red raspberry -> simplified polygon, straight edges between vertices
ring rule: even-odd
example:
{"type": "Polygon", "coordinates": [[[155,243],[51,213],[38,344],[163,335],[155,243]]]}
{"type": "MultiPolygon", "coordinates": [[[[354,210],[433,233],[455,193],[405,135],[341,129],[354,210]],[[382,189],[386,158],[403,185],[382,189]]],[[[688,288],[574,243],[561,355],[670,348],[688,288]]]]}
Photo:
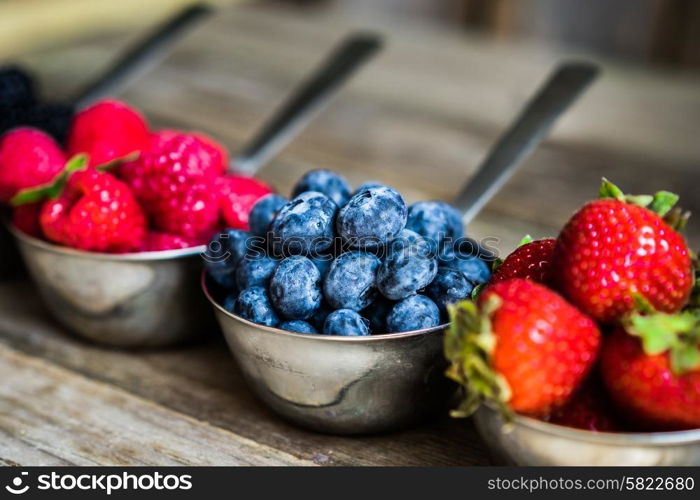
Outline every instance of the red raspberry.
{"type": "Polygon", "coordinates": [[[19,206],[14,209],[12,215],[12,223],[14,227],[33,237],[40,238],[42,237],[42,232],[39,220],[39,216],[42,205],[40,202],[31,204],[19,206]]]}
{"type": "Polygon", "coordinates": [[[120,101],[112,99],[105,99],[77,113],[72,122],[67,141],[67,151],[70,156],[80,153],[87,153],[90,157],[90,165],[99,165],[127,155],[136,151],[141,151],[148,146],[150,135],[145,119],[139,112],[120,101]]]}
{"type": "Polygon", "coordinates": [[[142,249],[142,251],[160,251],[178,249],[184,249],[196,246],[196,243],[179,235],[152,231],[147,233],[142,249]]]}
{"type": "Polygon", "coordinates": [[[146,231],[146,218],[128,186],[108,173],[101,173],[95,170],[75,172],[70,179],[64,191],[57,200],[49,200],[43,205],[40,216],[41,227],[47,239],[68,246],[90,251],[119,253],[139,250],[142,246],[146,231]]]}
{"type": "Polygon", "coordinates": [[[223,219],[227,227],[244,230],[249,230],[248,220],[251,209],[260,198],[266,195],[274,192],[267,184],[255,178],[236,175],[227,175],[217,178],[217,189],[219,193],[220,201],[220,207],[223,219]]]}
{"type": "Polygon", "coordinates": [[[208,182],[191,185],[185,192],[175,194],[169,197],[165,197],[150,204],[149,214],[154,228],[158,230],[178,235],[198,241],[203,240],[207,241],[216,231],[219,219],[218,202],[217,195],[208,182]]]}
{"type": "Polygon", "coordinates": [[[23,127],[12,130],[0,138],[0,201],[7,203],[18,191],[50,182],[63,168],[66,161],[65,157],[57,143],[48,135],[37,129],[23,127]]]}
{"type": "Polygon", "coordinates": [[[190,132],[186,134],[180,131],[171,129],[162,129],[152,134],[150,139],[148,151],[160,148],[176,136],[183,135],[190,135],[198,139],[204,147],[208,149],[213,161],[213,164],[219,174],[223,174],[227,170],[229,161],[229,154],[227,148],[222,144],[210,137],[197,132],[190,132]]]}
{"type": "Polygon", "coordinates": [[[150,148],[146,151],[135,161],[121,166],[118,173],[132,188],[139,199],[147,205],[160,202],[164,198],[180,195],[188,190],[193,184],[205,182],[212,185],[220,172],[220,167],[212,156],[210,148],[195,136],[187,134],[178,134],[169,138],[165,135],[161,136],[155,135],[150,148]]]}

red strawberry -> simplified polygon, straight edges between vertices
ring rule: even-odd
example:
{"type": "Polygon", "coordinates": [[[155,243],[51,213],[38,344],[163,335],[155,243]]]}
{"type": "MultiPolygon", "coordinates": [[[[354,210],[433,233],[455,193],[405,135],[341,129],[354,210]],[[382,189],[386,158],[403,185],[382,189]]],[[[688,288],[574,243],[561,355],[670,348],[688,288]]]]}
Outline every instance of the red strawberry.
{"type": "Polygon", "coordinates": [[[50,182],[64,167],[66,160],[64,155],[57,143],[49,136],[40,130],[26,127],[21,127],[6,133],[0,140],[0,201],[8,203],[20,190],[33,187],[50,182]]]}
{"type": "Polygon", "coordinates": [[[195,243],[183,237],[178,235],[151,231],[147,233],[146,237],[143,244],[142,251],[160,251],[178,249],[184,249],[196,246],[195,243]]]}
{"type": "Polygon", "coordinates": [[[140,113],[123,102],[112,99],[105,99],[77,113],[74,118],[68,134],[67,145],[67,153],[71,156],[81,153],[87,153],[90,158],[90,165],[99,165],[144,149],[149,143],[150,133],[144,118],[140,113]]]}
{"type": "Polygon", "coordinates": [[[504,261],[496,270],[490,280],[491,284],[509,279],[516,278],[528,279],[543,284],[548,282],[550,269],[556,240],[552,238],[530,241],[525,240],[519,247],[506,257],[504,261]]]}
{"type": "Polygon", "coordinates": [[[43,232],[47,239],[64,245],[89,251],[118,253],[138,250],[142,246],[146,231],[146,221],[143,213],[127,185],[107,173],[102,173],[93,169],[74,172],[59,197],[45,202],[40,212],[40,222],[43,232]]]}
{"type": "Polygon", "coordinates": [[[607,390],[622,415],[642,430],[672,430],[700,428],[700,312],[688,311],[680,314],[672,315],[659,313],[648,316],[634,316],[625,327],[633,336],[620,328],[605,340],[601,355],[601,375],[607,390]]]}
{"type": "Polygon", "coordinates": [[[554,411],[546,420],[559,425],[593,431],[606,432],[612,432],[620,430],[611,411],[605,394],[598,382],[589,380],[578,390],[564,406],[554,411]]]}
{"type": "Polygon", "coordinates": [[[603,322],[610,322],[635,309],[635,294],[642,298],[658,311],[667,312],[677,311],[687,302],[693,282],[690,253],[682,236],[662,219],[678,198],[663,191],[652,197],[625,197],[618,188],[604,180],[601,190],[602,199],[590,202],[580,209],[569,221],[559,236],[554,253],[553,272],[559,287],[572,302],[592,317],[603,322]]]}
{"type": "Polygon", "coordinates": [[[12,223],[14,227],[33,237],[40,238],[42,237],[42,232],[39,220],[39,216],[42,205],[41,203],[33,203],[16,207],[15,207],[12,213],[12,223]]]}
{"type": "Polygon", "coordinates": [[[217,181],[217,188],[220,195],[220,207],[224,222],[227,227],[244,230],[249,230],[248,222],[249,214],[255,204],[259,199],[268,194],[274,192],[268,185],[256,178],[236,175],[221,176],[217,181]]]}
{"type": "Polygon", "coordinates": [[[469,395],[458,414],[468,414],[482,398],[500,405],[507,412],[506,404],[512,411],[537,417],[548,416],[553,409],[563,406],[580,385],[595,362],[600,340],[600,333],[595,323],[554,292],[530,280],[512,279],[489,286],[479,297],[477,305],[467,300],[449,309],[453,324],[445,338],[445,352],[451,363],[448,376],[465,385],[469,395]]]}

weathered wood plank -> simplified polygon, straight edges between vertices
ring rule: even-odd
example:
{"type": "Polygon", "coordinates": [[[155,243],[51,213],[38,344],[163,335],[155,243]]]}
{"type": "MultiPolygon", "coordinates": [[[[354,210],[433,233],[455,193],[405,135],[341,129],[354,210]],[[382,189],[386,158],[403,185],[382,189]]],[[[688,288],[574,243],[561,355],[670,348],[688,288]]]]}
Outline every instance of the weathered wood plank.
{"type": "MultiPolygon", "coordinates": [[[[3,383],[0,387],[0,431],[30,445],[38,451],[78,465],[308,465],[312,463],[185,416],[106,384],[94,381],[43,360],[0,346],[0,373],[3,383]]],[[[55,464],[57,460],[46,460],[35,453],[21,453],[20,448],[1,442],[0,453],[3,459],[15,462],[47,465],[55,464]]]]}
{"type": "Polygon", "coordinates": [[[223,342],[219,340],[174,350],[137,352],[132,353],[102,348],[70,336],[50,319],[40,303],[36,302],[34,289],[25,283],[0,284],[0,342],[25,353],[45,359],[90,378],[117,387],[180,413],[297,457],[322,464],[351,465],[460,465],[486,463],[487,459],[483,445],[468,422],[452,421],[446,417],[418,428],[379,436],[348,438],[315,434],[288,424],[260,404],[248,390],[223,342]]]}

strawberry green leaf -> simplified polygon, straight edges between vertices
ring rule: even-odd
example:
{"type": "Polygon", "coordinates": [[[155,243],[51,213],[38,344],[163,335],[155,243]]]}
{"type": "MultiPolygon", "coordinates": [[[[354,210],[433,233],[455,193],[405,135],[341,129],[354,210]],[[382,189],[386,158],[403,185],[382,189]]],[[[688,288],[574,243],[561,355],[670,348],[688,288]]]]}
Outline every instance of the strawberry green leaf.
{"type": "Polygon", "coordinates": [[[519,247],[532,242],[533,240],[533,238],[528,234],[521,239],[517,246],[518,247],[519,247]]]}
{"type": "Polygon", "coordinates": [[[615,199],[620,201],[624,201],[625,196],[621,189],[607,179],[603,177],[599,192],[599,198],[610,198],[615,199]]]}
{"type": "Polygon", "coordinates": [[[666,191],[658,191],[653,197],[653,199],[647,208],[652,211],[663,217],[675,206],[679,199],[679,195],[666,191]]]}
{"type": "Polygon", "coordinates": [[[489,312],[494,310],[500,306],[500,300],[494,296],[480,309],[473,301],[464,301],[448,306],[448,310],[451,320],[451,325],[445,335],[444,348],[445,355],[450,363],[445,375],[460,384],[463,389],[462,403],[450,414],[456,417],[466,417],[472,414],[482,402],[487,402],[496,407],[507,421],[512,420],[512,412],[506,403],[511,396],[507,381],[491,368],[490,356],[496,346],[496,338],[492,331],[489,312]]]}
{"type": "Polygon", "coordinates": [[[657,313],[647,315],[635,314],[625,320],[625,327],[628,333],[640,338],[645,353],[649,355],[658,355],[668,353],[671,364],[672,371],[678,375],[700,367],[700,310],[688,310],[677,314],[657,313]]]}
{"type": "Polygon", "coordinates": [[[679,207],[675,207],[668,212],[663,218],[666,223],[677,232],[683,232],[691,215],[689,211],[684,210],[679,207]]]}
{"type": "Polygon", "coordinates": [[[642,207],[648,208],[653,201],[654,197],[650,195],[624,195],[624,201],[628,203],[642,207]]]}
{"type": "Polygon", "coordinates": [[[68,160],[61,172],[55,176],[53,180],[49,183],[26,189],[19,191],[10,201],[11,205],[18,206],[35,203],[47,199],[55,199],[59,197],[70,177],[73,173],[87,168],[89,157],[85,154],[78,154],[68,160]]]}
{"type": "Polygon", "coordinates": [[[102,164],[95,167],[97,171],[104,173],[112,170],[117,167],[126,163],[132,162],[138,159],[140,155],[140,151],[134,151],[134,152],[119,158],[114,159],[102,164]]]}
{"type": "Polygon", "coordinates": [[[472,301],[476,301],[481,293],[487,285],[483,283],[474,287],[471,292],[470,297],[472,301]]]}

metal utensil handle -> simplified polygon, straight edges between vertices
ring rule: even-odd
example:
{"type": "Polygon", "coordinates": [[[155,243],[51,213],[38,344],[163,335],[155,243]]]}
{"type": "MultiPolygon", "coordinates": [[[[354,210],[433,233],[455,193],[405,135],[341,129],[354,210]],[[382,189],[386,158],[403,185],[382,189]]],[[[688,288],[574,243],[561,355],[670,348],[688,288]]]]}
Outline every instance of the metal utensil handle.
{"type": "Polygon", "coordinates": [[[558,118],[567,110],[598,75],[599,69],[596,65],[582,62],[572,62],[560,65],[546,83],[530,101],[511,127],[502,135],[476,173],[467,183],[457,198],[455,204],[463,212],[463,221],[465,225],[472,221],[484,206],[500,189],[522,163],[543,140],[558,118]]]}
{"type": "Polygon", "coordinates": [[[380,36],[369,33],[358,33],[350,36],[340,45],[311,77],[288,98],[282,106],[253,139],[231,162],[231,169],[239,173],[251,175],[270,158],[286,145],[303,127],[322,106],[326,104],[341,86],[363,63],[380,50],[383,44],[380,36]]]}
{"type": "Polygon", "coordinates": [[[139,42],[113,64],[109,69],[93,82],[86,86],[74,99],[74,103],[77,109],[82,108],[105,96],[111,94],[145,72],[159,61],[180,38],[213,10],[204,4],[195,4],[187,7],[180,11],[173,17],[158,27],[144,39],[139,42]]]}

